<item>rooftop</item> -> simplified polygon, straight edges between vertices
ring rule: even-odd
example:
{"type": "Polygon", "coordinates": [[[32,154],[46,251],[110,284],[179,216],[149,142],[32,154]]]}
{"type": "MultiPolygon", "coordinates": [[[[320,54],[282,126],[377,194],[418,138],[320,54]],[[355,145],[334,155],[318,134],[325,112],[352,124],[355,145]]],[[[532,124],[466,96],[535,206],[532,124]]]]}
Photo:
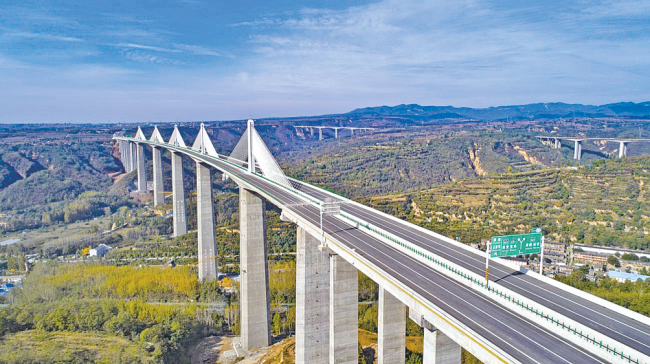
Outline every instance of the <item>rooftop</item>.
{"type": "Polygon", "coordinates": [[[650,276],[637,274],[635,273],[630,273],[615,271],[609,271],[607,275],[611,278],[627,279],[628,280],[635,281],[639,280],[646,281],[646,279],[650,278],[650,276]]]}

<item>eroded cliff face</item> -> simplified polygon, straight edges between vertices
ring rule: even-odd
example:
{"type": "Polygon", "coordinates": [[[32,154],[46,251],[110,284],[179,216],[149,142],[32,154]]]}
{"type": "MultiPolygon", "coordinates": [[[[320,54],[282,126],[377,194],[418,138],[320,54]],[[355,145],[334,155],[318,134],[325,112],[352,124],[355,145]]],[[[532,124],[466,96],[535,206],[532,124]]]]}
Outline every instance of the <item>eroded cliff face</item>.
{"type": "Polygon", "coordinates": [[[414,214],[419,217],[423,215],[424,213],[418,206],[415,201],[412,201],[411,205],[413,210],[414,214]]]}
{"type": "Polygon", "coordinates": [[[480,158],[479,156],[480,148],[475,142],[472,147],[468,149],[469,158],[472,164],[472,167],[478,176],[484,176],[488,174],[485,170],[481,164],[480,158]]]}
{"type": "Polygon", "coordinates": [[[523,148],[517,145],[513,145],[513,148],[528,162],[534,165],[545,166],[547,166],[545,164],[533,156],[529,155],[523,148]]]}

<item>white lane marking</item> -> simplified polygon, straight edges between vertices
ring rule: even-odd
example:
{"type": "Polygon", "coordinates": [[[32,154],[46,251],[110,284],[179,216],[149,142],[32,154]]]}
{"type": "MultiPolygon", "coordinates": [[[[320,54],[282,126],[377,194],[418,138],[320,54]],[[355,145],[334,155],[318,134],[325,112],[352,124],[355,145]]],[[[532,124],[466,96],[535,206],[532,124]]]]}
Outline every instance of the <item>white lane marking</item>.
{"type": "MultiPolygon", "coordinates": [[[[613,331],[622,336],[647,348],[650,348],[650,345],[644,343],[623,333],[585,316],[557,303],[550,300],[521,286],[517,285],[512,282],[504,281],[510,285],[529,293],[551,304],[561,308],[582,318],[595,324],[600,327],[604,328],[608,331],[613,331]]],[[[543,290],[553,295],[601,316],[604,314],[580,303],[576,302],[571,299],[558,294],[541,286],[536,286],[516,275],[512,276],[520,282],[543,290]]],[[[437,250],[431,252],[435,254],[445,255],[450,260],[458,260],[458,258],[442,250],[445,248],[434,247],[428,244],[418,241],[421,244],[437,250]]],[[[621,325],[639,332],[650,337],[650,332],[644,331],[612,317],[604,316],[621,325]]],[[[485,262],[463,252],[458,252],[463,256],[482,264],[485,262]]],[[[427,238],[427,236],[418,231],[408,231],[420,238],[427,238]]],[[[500,273],[510,275],[512,274],[495,267],[500,273]]],[[[390,221],[387,223],[395,227],[400,227],[395,223],[390,221]]],[[[607,336],[609,335],[598,330],[603,335],[607,336]]],[[[354,206],[355,210],[361,208],[354,206]]],[[[443,245],[437,242],[435,243],[441,246],[443,245]]]]}
{"type": "MultiPolygon", "coordinates": [[[[378,252],[389,258],[401,266],[421,277],[425,280],[435,285],[466,303],[477,310],[482,311],[480,308],[469,302],[418,272],[414,270],[409,266],[397,260],[388,254],[382,251],[376,250],[378,252]]],[[[602,362],[602,359],[596,357],[576,346],[573,343],[567,342],[542,328],[537,328],[541,331],[573,348],[590,357],[602,362]]],[[[497,310],[499,310],[498,304],[489,300],[485,297],[478,294],[467,287],[461,286],[464,290],[472,295],[476,295],[482,300],[493,306],[497,310]]],[[[553,351],[539,344],[528,337],[515,330],[512,330],[529,341],[567,362],[569,361],[561,357],[553,351]]],[[[386,264],[381,263],[387,268],[419,288],[426,293],[428,291],[386,264]]],[[[366,252],[357,245],[349,241],[336,232],[331,234],[337,237],[352,246],[367,254],[366,252]]],[[[445,303],[439,299],[444,305],[457,312],[477,325],[487,331],[487,329],[461,312],[445,303]]],[[[531,357],[501,338],[496,336],[500,340],[504,342],[535,362],[531,357]]],[[[429,267],[409,257],[405,257],[413,261],[426,269],[430,269],[429,267]]],[[[452,283],[457,284],[455,281],[441,274],[438,274],[442,277],[452,283]]],[[[518,319],[520,318],[508,311],[502,311],[518,319]]],[[[387,248],[397,252],[394,248],[388,247],[387,248]]],[[[496,322],[505,326],[501,321],[496,322]]],[[[336,224],[332,224],[336,227],[340,229],[336,224]]]]}
{"type": "MultiPolygon", "coordinates": [[[[423,278],[425,280],[439,287],[448,292],[480,311],[481,309],[438,284],[432,280],[413,269],[404,263],[397,260],[390,255],[382,251],[377,250],[378,252],[391,259],[401,266],[402,266],[423,278]]],[[[603,362],[601,358],[595,357],[590,353],[570,342],[565,341],[564,339],[555,335],[551,332],[541,327],[535,327],[562,342],[568,346],[579,351],[588,356],[603,362]]],[[[482,295],[478,295],[468,287],[462,286],[465,291],[473,295],[477,295],[482,300],[494,306],[499,311],[498,302],[492,302],[482,295]]],[[[426,290],[392,268],[383,262],[382,264],[387,268],[401,276],[426,292],[426,290]]],[[[344,240],[347,244],[351,245],[365,253],[365,251],[355,244],[346,239],[339,234],[335,234],[341,239],[344,240]]],[[[405,256],[408,259],[426,269],[430,269],[429,267],[411,257],[405,256]]],[[[452,279],[450,278],[438,273],[443,278],[452,283],[457,283],[452,279]]],[[[539,346],[559,357],[555,352],[549,350],[545,347],[538,345],[539,346]]],[[[534,342],[524,335],[515,330],[519,334],[523,336],[530,341],[534,342]]],[[[396,252],[400,252],[391,247],[386,248],[396,252]]],[[[508,312],[511,315],[518,318],[515,314],[508,312]]],[[[445,305],[449,307],[449,305],[445,303],[445,305]]],[[[560,358],[566,361],[566,359],[560,358]]],[[[382,262],[378,259],[379,262],[382,262]]]]}
{"type": "MultiPolygon", "coordinates": [[[[410,267],[398,261],[394,258],[383,252],[379,252],[401,265],[405,267],[429,282],[441,288],[469,305],[482,312],[482,310],[459,296],[419,273],[415,271],[410,267]]],[[[602,359],[598,358],[576,346],[572,343],[568,342],[561,338],[542,328],[538,329],[568,346],[590,357],[602,362],[602,359]]],[[[494,306],[496,310],[500,310],[497,303],[488,300],[485,296],[480,295],[466,287],[462,286],[468,293],[476,296],[494,306]]],[[[387,268],[419,288],[426,293],[428,291],[384,263],[381,263],[387,268]]],[[[370,256],[373,256],[367,253],[357,245],[347,240],[338,233],[329,233],[333,236],[337,236],[348,244],[370,256]]],[[[486,328],[454,308],[440,300],[441,303],[450,308],[488,332],[486,328]]],[[[552,351],[523,335],[514,329],[513,331],[547,351],[551,352],[554,355],[559,356],[552,351]]],[[[331,224],[340,231],[345,231],[349,226],[344,224],[343,228],[337,225],[338,223],[345,224],[339,221],[331,224]]],[[[524,355],[530,358],[529,356],[496,335],[496,337],[524,355]]],[[[413,261],[426,269],[431,269],[420,262],[416,261],[410,257],[404,256],[413,261]]],[[[436,272],[439,275],[452,283],[457,284],[454,280],[436,272]]],[[[520,320],[520,318],[513,313],[509,311],[502,311],[520,320]]],[[[314,222],[316,222],[306,215],[302,217],[314,222]]],[[[374,240],[376,240],[374,237],[362,232],[365,235],[374,240]]],[[[386,247],[394,251],[394,248],[386,247]]],[[[568,362],[566,359],[559,357],[563,360],[568,362]]],[[[369,242],[365,244],[371,245],[369,242]]]]}
{"type": "MultiPolygon", "coordinates": [[[[412,271],[418,275],[422,276],[424,279],[429,281],[435,285],[438,286],[444,290],[457,297],[457,298],[462,300],[473,307],[477,309],[479,308],[475,306],[461,298],[453,293],[449,291],[443,287],[432,281],[431,281],[417,272],[414,271],[410,268],[408,267],[406,268],[412,271]]],[[[293,199],[300,200],[297,198],[290,194],[288,194],[290,202],[293,199]]],[[[395,261],[399,264],[401,264],[401,263],[393,258],[382,252],[382,253],[395,261]]],[[[470,319],[473,323],[474,322],[481,327],[485,329],[484,327],[474,321],[470,319]]],[[[280,194],[285,195],[284,197],[286,198],[285,192],[283,191],[282,190],[280,194]]],[[[265,181],[258,181],[258,183],[261,182],[262,184],[266,184],[265,181]]],[[[399,275],[408,280],[409,279],[403,276],[404,275],[399,274],[399,275]]],[[[416,285],[424,291],[426,291],[425,290],[416,284],[416,285]]],[[[347,243],[352,245],[354,244],[352,244],[346,240],[347,243]]],[[[524,355],[530,358],[530,357],[522,352],[524,355]]],[[[479,295],[482,299],[486,299],[485,298],[479,295]]],[[[275,189],[275,187],[270,185],[273,189],[275,189]]],[[[466,316],[459,312],[462,315],[466,317],[468,316],[466,316]]],[[[468,289],[467,288],[463,286],[464,289],[468,289]]],[[[332,224],[335,226],[336,228],[336,224],[332,224]]],[[[416,233],[416,235],[419,235],[419,233],[416,233]]],[[[450,278],[446,277],[444,278],[448,279],[450,278]]],[[[414,284],[416,283],[410,282],[414,284]]],[[[454,309],[454,310],[458,312],[458,311],[454,309]]],[[[358,207],[354,207],[357,208],[358,210],[358,207]]],[[[354,245],[355,247],[357,246],[355,245],[354,245]]],[[[508,345],[510,345],[509,342],[508,345]]],[[[341,238],[343,239],[342,236],[341,238]]],[[[397,252],[400,253],[402,252],[397,252]]],[[[519,351],[518,348],[517,350],[519,351]]],[[[558,354],[553,354],[556,355],[558,354]]],[[[564,360],[563,357],[562,359],[564,360]]],[[[238,170],[237,172],[239,172],[238,170]]],[[[314,221],[313,223],[315,223],[314,221]]],[[[392,223],[391,225],[393,225],[392,223]]],[[[442,276],[444,276],[443,274],[442,276]]],[[[545,347],[544,349],[546,349],[545,347]]],[[[410,260],[410,257],[409,258],[410,260]]]]}

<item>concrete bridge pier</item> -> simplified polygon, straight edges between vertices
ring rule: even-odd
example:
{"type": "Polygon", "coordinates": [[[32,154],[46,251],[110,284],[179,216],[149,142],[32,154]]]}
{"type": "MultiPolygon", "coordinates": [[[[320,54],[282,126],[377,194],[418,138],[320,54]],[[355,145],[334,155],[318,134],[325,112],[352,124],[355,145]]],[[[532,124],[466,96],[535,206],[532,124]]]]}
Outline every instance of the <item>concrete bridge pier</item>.
{"type": "Polygon", "coordinates": [[[334,128],[335,134],[335,139],[338,139],[338,128],[334,128]]]}
{"type": "Polygon", "coordinates": [[[147,192],[147,182],[145,164],[144,148],[142,144],[136,143],[137,157],[137,186],[138,192],[147,192]]]}
{"type": "Polygon", "coordinates": [[[133,167],[132,162],[133,158],[131,156],[131,144],[130,142],[126,142],[124,147],[125,149],[125,158],[126,158],[125,162],[127,166],[127,172],[132,172],[134,168],[133,167]]]}
{"type": "Polygon", "coordinates": [[[575,140],[574,149],[574,159],[577,160],[581,160],[582,154],[582,141],[580,140],[575,140]]]}
{"type": "Polygon", "coordinates": [[[270,325],[270,317],[269,284],[265,209],[265,202],[263,198],[255,193],[240,187],[239,203],[240,211],[240,274],[241,340],[242,348],[247,351],[258,348],[269,346],[271,342],[270,325]]]}
{"type": "Polygon", "coordinates": [[[154,206],[160,205],[164,203],[163,182],[163,178],[161,158],[161,150],[157,147],[152,146],[153,168],[153,194],[154,206]]]}
{"type": "Polygon", "coordinates": [[[319,130],[319,141],[322,141],[323,140],[322,129],[323,128],[318,128],[319,130]]]}
{"type": "Polygon", "coordinates": [[[554,139],[554,145],[555,149],[561,149],[561,143],[560,139],[556,139],[558,138],[554,139]]]}
{"type": "Polygon", "coordinates": [[[199,281],[214,280],[218,278],[216,254],[216,242],[214,218],[214,213],[212,197],[212,180],[210,167],[196,161],[197,197],[197,216],[198,238],[198,269],[199,281]]]}
{"type": "Polygon", "coordinates": [[[351,136],[354,136],[354,133],[355,129],[354,128],[350,128],[351,134],[351,136]]]}
{"type": "Polygon", "coordinates": [[[186,213],[183,180],[182,156],[170,150],[171,155],[172,173],[172,183],[173,205],[173,224],[174,236],[177,237],[187,233],[187,228],[186,213]]]}
{"type": "Polygon", "coordinates": [[[120,155],[120,161],[122,164],[125,170],[126,170],[126,168],[124,160],[124,156],[123,141],[119,140],[118,142],[118,146],[120,155]]]}
{"type": "Polygon", "coordinates": [[[423,361],[423,364],[454,364],[461,363],[461,347],[447,336],[427,322],[425,320],[424,325],[423,361]]]}
{"type": "Polygon", "coordinates": [[[329,252],[318,250],[319,239],[311,235],[305,230],[298,226],[297,233],[297,260],[296,283],[296,332],[295,363],[300,364],[329,364],[329,325],[330,271],[329,252]]]}
{"type": "Polygon", "coordinates": [[[129,144],[129,153],[130,159],[131,171],[135,170],[137,165],[137,155],[136,144],[131,142],[129,144]]]}
{"type": "Polygon", "coordinates": [[[123,167],[126,173],[130,172],[129,171],[129,169],[128,160],[129,160],[127,147],[128,143],[121,140],[119,142],[120,159],[123,165],[123,167]]]}
{"type": "Polygon", "coordinates": [[[125,169],[126,173],[130,172],[130,156],[129,143],[125,141],[123,147],[122,152],[122,156],[125,169]]]}
{"type": "Polygon", "coordinates": [[[623,141],[619,141],[619,158],[623,158],[627,156],[627,145],[628,143],[623,141]]]}
{"type": "Polygon", "coordinates": [[[356,267],[346,261],[338,255],[330,255],[330,292],[329,313],[330,317],[329,360],[329,364],[356,364],[358,361],[358,273],[356,267]]]}
{"type": "Polygon", "coordinates": [[[379,290],[378,323],[378,345],[377,350],[378,364],[401,364],[405,363],[405,344],[406,314],[405,305],[381,286],[379,290]]]}
{"type": "Polygon", "coordinates": [[[314,128],[309,128],[311,137],[315,136],[314,135],[314,128]]]}

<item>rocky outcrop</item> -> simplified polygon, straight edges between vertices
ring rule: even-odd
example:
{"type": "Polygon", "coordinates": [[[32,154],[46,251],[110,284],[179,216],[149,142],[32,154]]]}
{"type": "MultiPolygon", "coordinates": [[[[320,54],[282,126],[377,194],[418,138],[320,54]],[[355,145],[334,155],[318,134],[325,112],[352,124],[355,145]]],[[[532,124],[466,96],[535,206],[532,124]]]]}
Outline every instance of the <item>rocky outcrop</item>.
{"type": "Polygon", "coordinates": [[[521,147],[517,145],[513,145],[513,148],[528,162],[534,165],[543,166],[547,166],[535,157],[530,155],[521,147]]]}
{"type": "Polygon", "coordinates": [[[480,148],[475,144],[470,148],[468,150],[469,158],[472,164],[472,167],[476,174],[480,176],[484,176],[488,174],[481,164],[480,158],[479,156],[480,148]]]}

